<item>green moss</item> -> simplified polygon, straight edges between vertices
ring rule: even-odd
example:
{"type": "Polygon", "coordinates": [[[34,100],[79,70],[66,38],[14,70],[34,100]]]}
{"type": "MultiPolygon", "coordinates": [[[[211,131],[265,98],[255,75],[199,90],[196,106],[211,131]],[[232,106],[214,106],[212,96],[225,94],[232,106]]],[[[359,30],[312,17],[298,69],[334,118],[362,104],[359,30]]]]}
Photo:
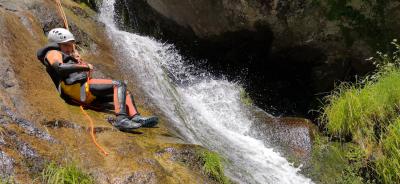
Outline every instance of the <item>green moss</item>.
{"type": "Polygon", "coordinates": [[[205,173],[210,177],[216,181],[220,183],[226,184],[231,183],[228,178],[224,175],[224,169],[222,163],[222,159],[217,153],[209,151],[203,151],[205,150],[201,151],[200,151],[199,155],[200,159],[203,163],[203,167],[202,168],[205,173]]]}
{"type": "Polygon", "coordinates": [[[284,155],[284,156],[287,160],[288,162],[292,164],[292,166],[297,168],[302,166],[301,160],[295,155],[291,154],[287,154],[289,155],[284,155]]]}
{"type": "Polygon", "coordinates": [[[319,183],[324,183],[328,184],[337,183],[363,183],[363,178],[359,176],[359,171],[363,168],[362,159],[358,159],[362,154],[356,145],[352,143],[346,143],[333,141],[329,141],[329,138],[321,135],[315,135],[311,163],[311,169],[307,172],[314,182],[319,183]]]}
{"type": "Polygon", "coordinates": [[[94,182],[93,178],[89,175],[85,173],[81,170],[75,165],[73,164],[69,164],[65,166],[60,166],[53,162],[49,164],[48,164],[46,168],[43,170],[42,174],[42,178],[41,178],[43,183],[54,184],[93,184],[94,182]]]}
{"type": "Polygon", "coordinates": [[[251,106],[253,104],[253,100],[252,100],[247,92],[242,88],[240,90],[240,98],[241,102],[247,106],[251,106]]]}
{"type": "Polygon", "coordinates": [[[15,182],[13,178],[0,178],[0,184],[14,184],[15,182]]]}

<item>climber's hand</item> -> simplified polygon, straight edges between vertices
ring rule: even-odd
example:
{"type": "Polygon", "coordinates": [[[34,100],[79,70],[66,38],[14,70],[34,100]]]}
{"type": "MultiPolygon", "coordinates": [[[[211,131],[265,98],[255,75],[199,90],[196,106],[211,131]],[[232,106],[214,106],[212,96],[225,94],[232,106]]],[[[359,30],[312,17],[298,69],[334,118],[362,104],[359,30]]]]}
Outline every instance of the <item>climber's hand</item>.
{"type": "Polygon", "coordinates": [[[91,64],[87,64],[90,70],[93,70],[93,65],[91,64]]]}

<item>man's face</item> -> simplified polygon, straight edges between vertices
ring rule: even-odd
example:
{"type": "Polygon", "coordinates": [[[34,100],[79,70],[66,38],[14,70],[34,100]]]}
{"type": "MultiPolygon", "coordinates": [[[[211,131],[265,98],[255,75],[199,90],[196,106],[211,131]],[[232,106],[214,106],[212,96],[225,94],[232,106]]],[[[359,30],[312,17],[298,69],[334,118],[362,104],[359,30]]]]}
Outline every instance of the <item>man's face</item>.
{"type": "Polygon", "coordinates": [[[62,43],[59,44],[60,48],[61,51],[68,55],[70,55],[74,52],[73,48],[75,47],[73,47],[75,42],[73,41],[68,41],[70,42],[62,43]]]}

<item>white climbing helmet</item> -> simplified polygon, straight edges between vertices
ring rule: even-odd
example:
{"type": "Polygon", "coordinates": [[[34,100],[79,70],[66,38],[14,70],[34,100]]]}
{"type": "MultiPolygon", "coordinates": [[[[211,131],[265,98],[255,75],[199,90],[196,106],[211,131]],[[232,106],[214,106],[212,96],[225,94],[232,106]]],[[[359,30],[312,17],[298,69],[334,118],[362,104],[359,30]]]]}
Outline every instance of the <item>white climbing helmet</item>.
{"type": "Polygon", "coordinates": [[[73,35],[69,30],[62,28],[55,28],[51,30],[50,30],[47,37],[49,42],[58,43],[65,43],[69,41],[75,41],[75,39],[73,35]]]}

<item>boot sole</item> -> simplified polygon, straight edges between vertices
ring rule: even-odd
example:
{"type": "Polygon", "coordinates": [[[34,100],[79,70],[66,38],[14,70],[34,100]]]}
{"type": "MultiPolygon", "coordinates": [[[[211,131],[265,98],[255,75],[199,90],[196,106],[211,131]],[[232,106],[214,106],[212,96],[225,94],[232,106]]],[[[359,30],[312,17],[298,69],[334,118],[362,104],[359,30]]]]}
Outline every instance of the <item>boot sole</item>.
{"type": "Polygon", "coordinates": [[[150,128],[156,126],[158,123],[158,119],[157,117],[154,117],[150,118],[146,120],[142,123],[142,127],[150,128]]]}

